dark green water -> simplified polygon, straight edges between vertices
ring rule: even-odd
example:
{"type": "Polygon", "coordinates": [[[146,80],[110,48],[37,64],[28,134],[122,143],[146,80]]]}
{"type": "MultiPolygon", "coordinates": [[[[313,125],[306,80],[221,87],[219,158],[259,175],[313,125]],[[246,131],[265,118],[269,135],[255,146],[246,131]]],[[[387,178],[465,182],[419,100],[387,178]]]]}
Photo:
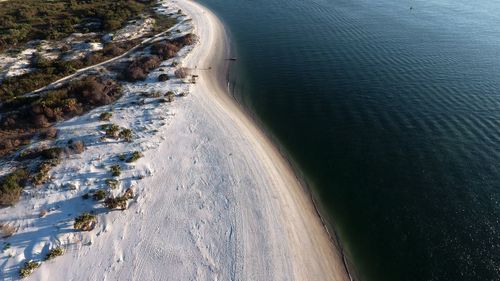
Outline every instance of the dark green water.
{"type": "Polygon", "coordinates": [[[366,281],[445,280],[455,281],[500,280],[500,1],[429,0],[201,0],[220,16],[229,29],[238,54],[236,88],[239,100],[256,115],[277,138],[300,167],[329,218],[333,222],[361,280],[366,281]]]}

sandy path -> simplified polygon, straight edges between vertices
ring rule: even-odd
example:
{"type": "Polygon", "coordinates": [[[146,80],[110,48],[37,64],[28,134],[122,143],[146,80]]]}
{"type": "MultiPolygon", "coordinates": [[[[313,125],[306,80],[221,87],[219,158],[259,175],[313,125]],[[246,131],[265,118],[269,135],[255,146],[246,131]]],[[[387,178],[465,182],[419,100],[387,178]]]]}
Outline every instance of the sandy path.
{"type": "Polygon", "coordinates": [[[175,119],[160,132],[166,137],[158,148],[147,152],[141,161],[155,174],[141,181],[139,190],[146,190],[126,212],[114,212],[101,220],[102,228],[96,232],[91,247],[78,245],[53,263],[44,264],[33,276],[33,280],[331,280],[348,280],[340,256],[331,243],[307,195],[303,190],[287,163],[264,135],[227,95],[217,75],[227,53],[227,42],[223,26],[211,12],[194,2],[184,0],[176,3],[193,19],[200,42],[184,63],[188,67],[208,68],[213,67],[211,71],[199,71],[200,77],[190,96],[175,102],[175,119]]]}

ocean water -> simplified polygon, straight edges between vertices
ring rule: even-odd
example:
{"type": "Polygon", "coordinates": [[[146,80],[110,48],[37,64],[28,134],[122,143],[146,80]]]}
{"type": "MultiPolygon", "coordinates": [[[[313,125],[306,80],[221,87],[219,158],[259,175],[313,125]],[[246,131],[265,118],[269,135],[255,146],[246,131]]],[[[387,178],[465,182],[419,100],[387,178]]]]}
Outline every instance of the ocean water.
{"type": "Polygon", "coordinates": [[[500,0],[200,0],[217,13],[227,26],[238,57],[233,69],[236,98],[274,135],[303,173],[321,207],[323,214],[334,225],[360,281],[403,281],[422,280],[479,281],[500,280],[500,0]]]}

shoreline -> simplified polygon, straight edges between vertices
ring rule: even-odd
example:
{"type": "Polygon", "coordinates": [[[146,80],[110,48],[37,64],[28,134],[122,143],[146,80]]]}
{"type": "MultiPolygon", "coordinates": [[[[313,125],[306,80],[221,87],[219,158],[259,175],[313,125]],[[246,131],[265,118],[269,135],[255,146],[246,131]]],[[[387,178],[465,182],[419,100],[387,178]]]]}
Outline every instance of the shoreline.
{"type": "MultiPolygon", "coordinates": [[[[229,81],[223,79],[229,75],[228,67],[225,67],[225,70],[221,70],[218,76],[221,83],[220,87],[222,88],[227,83],[226,89],[227,91],[224,96],[220,95],[219,98],[228,100],[233,103],[236,108],[235,111],[239,110],[249,120],[241,121],[243,122],[248,121],[257,128],[254,130],[263,135],[258,137],[265,141],[270,150],[274,150],[275,155],[275,160],[279,160],[276,158],[281,158],[280,160],[285,162],[284,165],[288,167],[290,175],[289,176],[294,177],[310,200],[316,214],[320,221],[332,244],[340,253],[339,253],[342,257],[342,263],[348,278],[352,281],[353,278],[349,269],[347,257],[345,255],[343,247],[335,229],[333,229],[333,235],[330,231],[329,225],[327,221],[325,221],[318,208],[319,208],[314,196],[304,177],[298,168],[283,149],[275,137],[267,130],[263,126],[256,118],[255,114],[243,107],[231,93],[229,81]]],[[[224,29],[225,38],[226,42],[225,54],[229,58],[229,39],[224,29]]],[[[197,2],[193,2],[201,7],[200,8],[207,10],[213,13],[210,9],[197,2]]]]}

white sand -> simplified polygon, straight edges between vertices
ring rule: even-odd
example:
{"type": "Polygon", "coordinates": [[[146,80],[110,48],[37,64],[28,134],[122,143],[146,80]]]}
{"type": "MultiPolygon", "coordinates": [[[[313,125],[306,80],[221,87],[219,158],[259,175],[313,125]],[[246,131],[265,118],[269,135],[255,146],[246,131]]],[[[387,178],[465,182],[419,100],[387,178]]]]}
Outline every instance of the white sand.
{"type": "MultiPolygon", "coordinates": [[[[22,262],[22,256],[31,257],[48,250],[48,245],[62,244],[68,249],[65,255],[42,265],[29,279],[34,280],[298,280],[348,280],[340,256],[332,244],[315,211],[309,196],[302,188],[286,161],[265,136],[229,97],[219,82],[220,69],[229,52],[223,26],[211,12],[194,2],[183,0],[176,3],[192,19],[201,40],[182,63],[187,66],[213,70],[197,70],[200,77],[189,96],[158,108],[146,108],[140,111],[131,107],[114,114],[113,121],[121,125],[132,124],[132,128],[157,126],[160,134],[149,138],[147,134],[138,133],[139,142],[131,144],[96,145],[89,148],[80,159],[69,160],[54,177],[61,183],[78,174],[98,175],[101,168],[96,157],[118,151],[127,145],[141,148],[146,156],[137,162],[135,170],[140,174],[153,175],[139,181],[133,180],[134,170],[126,170],[122,177],[125,184],[134,186],[138,194],[128,210],[99,216],[99,227],[91,233],[77,233],[70,230],[71,218],[64,224],[58,223],[56,231],[49,225],[38,226],[35,234],[29,234],[29,224],[18,237],[40,234],[40,242],[15,253],[18,262],[22,262]],[[62,237],[51,233],[67,232],[62,237]]],[[[88,138],[96,139],[95,124],[87,125],[98,115],[99,110],[85,116],[66,122],[62,126],[88,134],[88,138]]],[[[78,196],[55,205],[54,217],[74,207],[68,204],[81,204],[78,196]]],[[[0,268],[6,269],[12,261],[1,259],[0,268]]],[[[159,83],[148,83],[142,87],[166,87],[159,83]]],[[[141,84],[127,87],[129,92],[141,89],[141,84]]],[[[27,217],[38,212],[36,203],[27,217]]],[[[133,95],[127,94],[120,103],[124,104],[133,95]]],[[[35,198],[22,204],[27,206],[40,199],[35,198]]]]}

